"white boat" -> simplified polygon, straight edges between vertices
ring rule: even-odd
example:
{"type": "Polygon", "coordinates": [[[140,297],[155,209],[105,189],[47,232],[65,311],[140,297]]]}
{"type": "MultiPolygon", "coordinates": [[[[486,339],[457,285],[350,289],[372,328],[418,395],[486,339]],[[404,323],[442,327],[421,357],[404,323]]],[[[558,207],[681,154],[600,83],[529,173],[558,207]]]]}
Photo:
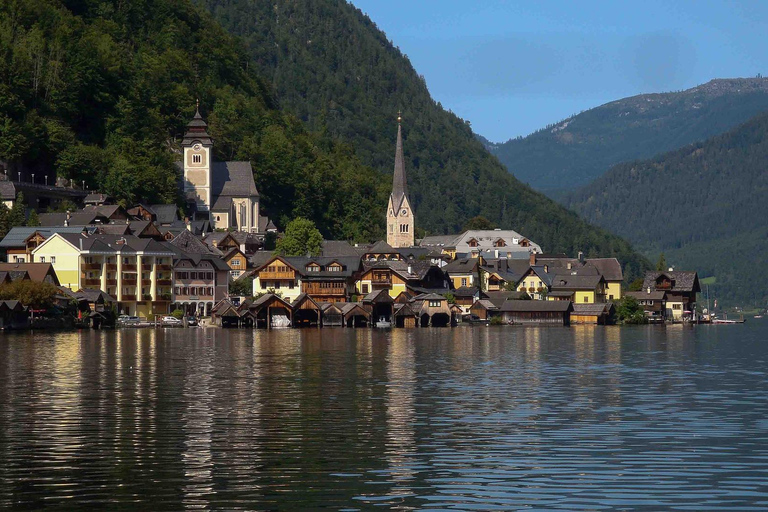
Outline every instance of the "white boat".
{"type": "Polygon", "coordinates": [[[271,327],[276,328],[281,328],[290,327],[291,323],[288,317],[284,315],[273,315],[271,323],[271,327]]]}
{"type": "Polygon", "coordinates": [[[391,327],[391,322],[387,320],[385,316],[380,316],[377,322],[376,323],[376,327],[384,328],[388,328],[391,327]]]}

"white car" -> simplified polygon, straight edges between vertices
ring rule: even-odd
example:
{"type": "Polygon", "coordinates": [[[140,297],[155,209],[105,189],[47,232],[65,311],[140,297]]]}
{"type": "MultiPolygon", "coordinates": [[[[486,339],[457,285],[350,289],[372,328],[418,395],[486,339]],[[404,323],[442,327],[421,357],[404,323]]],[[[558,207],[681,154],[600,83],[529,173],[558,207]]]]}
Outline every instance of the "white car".
{"type": "Polygon", "coordinates": [[[162,325],[167,326],[181,326],[183,322],[179,319],[173,316],[164,316],[161,320],[162,325]]]}

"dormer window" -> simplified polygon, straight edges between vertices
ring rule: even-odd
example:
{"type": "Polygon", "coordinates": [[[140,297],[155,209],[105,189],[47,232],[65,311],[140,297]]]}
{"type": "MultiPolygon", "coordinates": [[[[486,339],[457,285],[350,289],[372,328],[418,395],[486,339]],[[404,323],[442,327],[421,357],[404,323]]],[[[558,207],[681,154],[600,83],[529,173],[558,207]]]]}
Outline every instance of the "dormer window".
{"type": "Polygon", "coordinates": [[[340,272],[342,271],[342,267],[338,264],[337,263],[333,263],[327,267],[327,271],[332,272],[340,272]]]}
{"type": "Polygon", "coordinates": [[[501,239],[497,239],[494,243],[494,247],[506,247],[506,244],[504,240],[500,238],[501,239]]]}
{"type": "Polygon", "coordinates": [[[316,264],[310,264],[306,266],[306,270],[309,272],[319,272],[320,270],[320,266],[316,264]]]}
{"type": "Polygon", "coordinates": [[[468,245],[471,247],[476,247],[478,246],[478,242],[475,238],[469,240],[468,245]]]}

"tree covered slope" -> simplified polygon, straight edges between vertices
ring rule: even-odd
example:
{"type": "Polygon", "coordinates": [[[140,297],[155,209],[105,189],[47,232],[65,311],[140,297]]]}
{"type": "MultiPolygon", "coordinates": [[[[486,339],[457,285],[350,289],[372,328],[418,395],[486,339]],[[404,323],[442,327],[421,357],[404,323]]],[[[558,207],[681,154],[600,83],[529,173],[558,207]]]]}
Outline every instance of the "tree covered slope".
{"type": "Polygon", "coordinates": [[[744,302],[760,301],[764,304],[768,296],[768,164],[768,114],[763,114],[726,133],[646,161],[620,164],[589,185],[569,195],[566,200],[570,207],[588,219],[630,240],[651,258],[665,252],[667,261],[681,269],[697,269],[702,276],[716,276],[716,292],[722,299],[744,302]]]}
{"type": "Polygon", "coordinates": [[[410,195],[416,211],[417,227],[431,234],[459,231],[468,219],[480,214],[502,227],[513,228],[529,236],[548,250],[574,254],[581,249],[590,254],[616,255],[627,263],[630,276],[646,264],[624,241],[586,224],[577,217],[515,179],[475,138],[467,122],[449,112],[431,98],[426,84],[408,60],[364,14],[343,0],[297,0],[289,2],[256,2],[245,0],[198,0],[232,33],[243,39],[261,76],[268,80],[281,106],[301,119],[312,129],[351,144],[361,161],[390,176],[393,168],[397,112],[402,109],[404,145],[410,195]]]}
{"type": "Polygon", "coordinates": [[[178,175],[173,163],[178,157],[178,144],[198,100],[215,139],[214,153],[221,160],[250,160],[256,170],[256,181],[267,213],[283,226],[294,216],[312,217],[326,236],[365,239],[383,235],[384,213],[378,205],[385,203],[388,192],[376,171],[361,164],[347,146],[309,133],[295,117],[282,113],[249,62],[242,44],[229,34],[204,11],[186,0],[161,0],[111,1],[0,0],[0,161],[16,168],[53,168],[58,175],[108,193],[129,204],[136,201],[179,202],[178,175]]]}
{"type": "Polygon", "coordinates": [[[656,94],[646,94],[622,99],[586,111],[538,131],[526,137],[513,139],[500,144],[487,144],[488,149],[519,179],[536,189],[552,194],[575,189],[590,182],[604,173],[614,164],[648,158],[724,132],[768,109],[768,78],[718,79],[685,91],[656,94]]]}

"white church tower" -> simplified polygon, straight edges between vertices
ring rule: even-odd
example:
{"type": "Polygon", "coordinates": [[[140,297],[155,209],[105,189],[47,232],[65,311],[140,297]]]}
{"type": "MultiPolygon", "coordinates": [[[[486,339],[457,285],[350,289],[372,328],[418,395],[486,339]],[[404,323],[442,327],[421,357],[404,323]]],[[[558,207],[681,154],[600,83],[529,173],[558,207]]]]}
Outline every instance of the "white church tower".
{"type": "Polygon", "coordinates": [[[200,114],[199,105],[194,116],[187,126],[187,130],[182,141],[183,155],[183,173],[184,195],[188,202],[194,202],[198,213],[208,216],[212,205],[212,172],[212,151],[213,141],[207,133],[207,125],[200,114]]]}
{"type": "Polygon", "coordinates": [[[387,214],[387,242],[392,248],[413,247],[415,239],[415,221],[414,214],[407,196],[407,184],[404,163],[400,113],[398,113],[398,125],[392,193],[389,200],[387,214]]]}

